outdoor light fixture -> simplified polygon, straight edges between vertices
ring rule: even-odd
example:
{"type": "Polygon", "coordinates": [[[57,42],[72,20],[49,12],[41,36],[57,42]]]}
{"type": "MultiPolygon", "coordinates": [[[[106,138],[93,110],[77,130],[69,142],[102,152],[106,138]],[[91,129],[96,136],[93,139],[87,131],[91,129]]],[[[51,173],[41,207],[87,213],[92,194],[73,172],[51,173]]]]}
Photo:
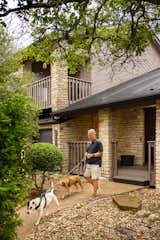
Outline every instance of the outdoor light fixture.
{"type": "Polygon", "coordinates": [[[43,64],[43,69],[47,69],[47,65],[45,61],[43,64]]]}

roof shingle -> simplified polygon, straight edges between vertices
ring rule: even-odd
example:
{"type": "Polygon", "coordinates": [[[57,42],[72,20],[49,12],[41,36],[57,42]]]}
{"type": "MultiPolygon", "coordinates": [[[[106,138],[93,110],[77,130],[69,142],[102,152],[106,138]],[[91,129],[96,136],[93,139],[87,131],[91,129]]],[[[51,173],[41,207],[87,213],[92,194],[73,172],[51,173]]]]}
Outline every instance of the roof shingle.
{"type": "Polygon", "coordinates": [[[160,96],[160,68],[159,68],[152,71],[135,78],[132,79],[109,89],[103,91],[99,93],[86,98],[63,109],[57,111],[53,111],[53,116],[66,116],[69,114],[74,113],[78,111],[84,111],[87,109],[93,109],[91,108],[106,106],[111,105],[111,106],[117,103],[120,103],[132,100],[154,96],[160,96]]]}

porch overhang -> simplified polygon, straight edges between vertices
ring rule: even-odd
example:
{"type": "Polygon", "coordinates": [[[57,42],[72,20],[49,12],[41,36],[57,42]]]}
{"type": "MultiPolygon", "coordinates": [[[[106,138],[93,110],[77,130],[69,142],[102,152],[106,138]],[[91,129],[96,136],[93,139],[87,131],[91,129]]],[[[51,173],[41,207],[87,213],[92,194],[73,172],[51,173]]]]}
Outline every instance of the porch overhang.
{"type": "Polygon", "coordinates": [[[154,70],[140,76],[132,79],[126,82],[119,84],[119,85],[103,91],[99,93],[86,98],[63,109],[56,111],[52,112],[53,119],[57,120],[57,122],[62,122],[70,119],[80,115],[96,111],[103,107],[118,107],[125,104],[138,104],[146,102],[153,103],[156,99],[160,98],[160,68],[154,70]]]}

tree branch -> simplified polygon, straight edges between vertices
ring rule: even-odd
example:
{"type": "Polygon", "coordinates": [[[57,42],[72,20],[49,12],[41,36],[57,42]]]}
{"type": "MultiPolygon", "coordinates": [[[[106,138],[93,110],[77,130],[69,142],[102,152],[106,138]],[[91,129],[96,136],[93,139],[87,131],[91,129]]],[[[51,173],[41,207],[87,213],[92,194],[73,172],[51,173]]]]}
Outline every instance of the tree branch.
{"type": "Polygon", "coordinates": [[[55,0],[55,1],[49,4],[50,3],[42,3],[44,2],[31,3],[33,2],[29,3],[28,0],[26,5],[21,5],[18,7],[13,8],[6,10],[4,10],[3,5],[2,3],[1,5],[0,12],[4,12],[2,13],[0,13],[0,17],[4,17],[8,15],[13,12],[18,13],[16,12],[26,11],[32,9],[38,9],[36,8],[42,9],[46,9],[53,8],[70,3],[82,3],[87,1],[83,0],[61,0],[59,1],[55,0]]]}
{"type": "MultiPolygon", "coordinates": [[[[160,5],[160,0],[144,0],[140,2],[145,2],[150,3],[156,5],[160,5]]],[[[137,2],[139,2],[138,0],[137,2]]]]}

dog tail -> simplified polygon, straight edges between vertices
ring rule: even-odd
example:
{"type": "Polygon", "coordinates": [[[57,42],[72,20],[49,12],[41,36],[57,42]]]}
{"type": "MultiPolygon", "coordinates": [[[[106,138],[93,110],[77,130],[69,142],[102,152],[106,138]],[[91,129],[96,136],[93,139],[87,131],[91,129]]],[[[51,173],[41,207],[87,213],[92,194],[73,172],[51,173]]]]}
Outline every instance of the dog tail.
{"type": "Polygon", "coordinates": [[[54,185],[52,180],[51,183],[51,191],[54,191],[54,185]]]}
{"type": "Polygon", "coordinates": [[[51,181],[50,186],[50,188],[46,191],[49,192],[53,192],[54,190],[54,186],[53,181],[51,181]]]}

